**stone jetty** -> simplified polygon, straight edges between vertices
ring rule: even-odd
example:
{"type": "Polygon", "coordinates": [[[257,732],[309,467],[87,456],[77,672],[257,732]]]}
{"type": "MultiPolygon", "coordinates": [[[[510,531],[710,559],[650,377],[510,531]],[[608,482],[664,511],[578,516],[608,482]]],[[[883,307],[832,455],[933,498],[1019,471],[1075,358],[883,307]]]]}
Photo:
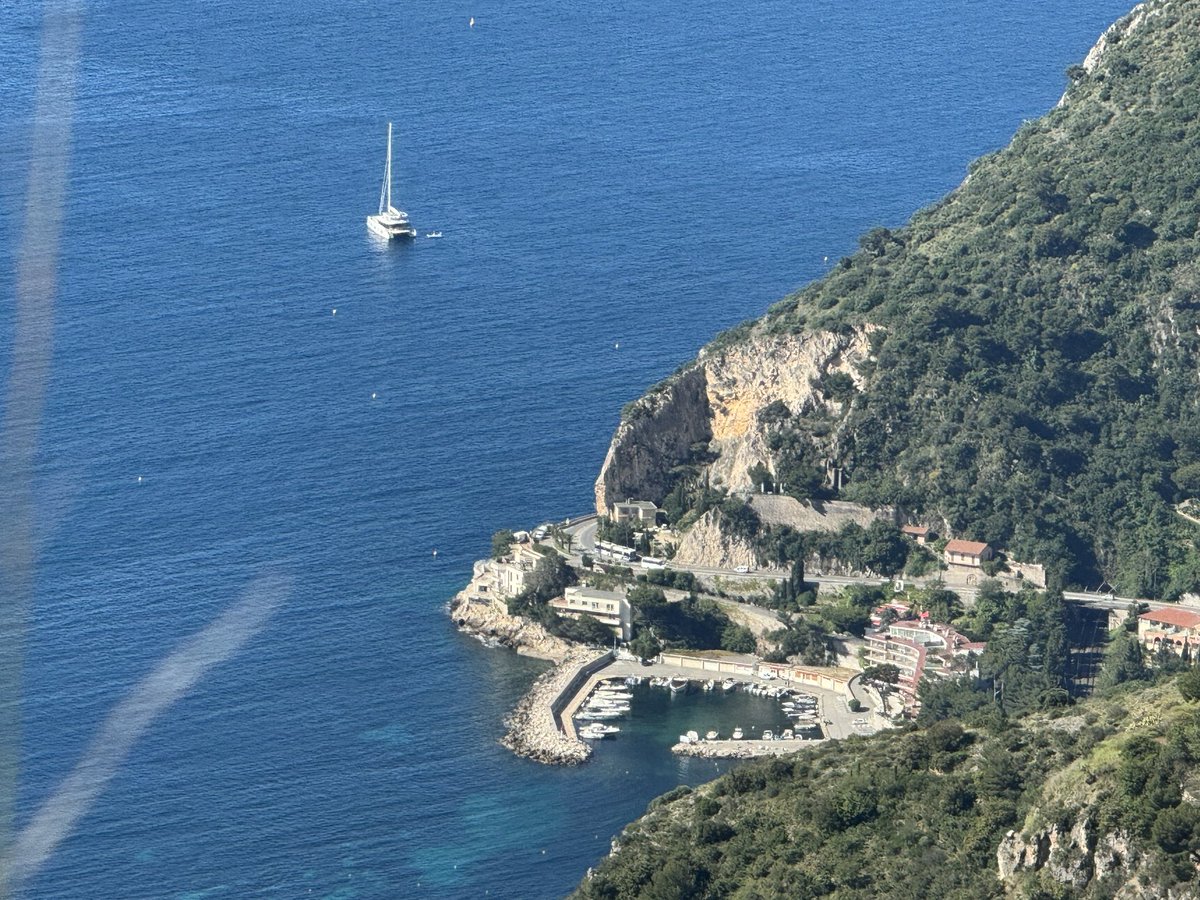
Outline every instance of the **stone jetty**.
{"type": "Polygon", "coordinates": [[[522,698],[506,720],[508,731],[501,743],[515,753],[545,764],[577,765],[589,759],[592,751],[588,744],[562,729],[556,711],[586,669],[609,655],[607,651],[599,651],[592,649],[575,649],[568,653],[561,663],[539,676],[531,688],[522,698]]]}
{"type": "Polygon", "coordinates": [[[796,752],[823,743],[821,739],[805,740],[801,739],[764,741],[760,740],[726,740],[704,741],[689,743],[678,743],[671,747],[673,754],[706,758],[743,759],[765,756],[775,756],[796,752]]]}

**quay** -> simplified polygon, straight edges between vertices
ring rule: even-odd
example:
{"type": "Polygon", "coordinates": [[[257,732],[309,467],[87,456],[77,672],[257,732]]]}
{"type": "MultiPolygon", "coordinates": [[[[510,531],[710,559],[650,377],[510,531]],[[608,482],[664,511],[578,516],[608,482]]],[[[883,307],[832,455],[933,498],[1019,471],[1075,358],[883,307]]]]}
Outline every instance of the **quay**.
{"type": "Polygon", "coordinates": [[[542,763],[576,765],[590,758],[593,748],[578,736],[573,718],[601,681],[636,676],[644,678],[683,678],[696,683],[733,677],[742,685],[795,690],[817,698],[822,738],[765,741],[752,739],[712,741],[675,745],[673,753],[716,758],[742,758],[793,752],[827,739],[870,734],[889,724],[885,718],[866,710],[851,712],[848,701],[868,696],[857,683],[857,672],[835,667],[811,667],[761,662],[750,656],[714,651],[667,651],[657,661],[648,664],[632,658],[618,658],[612,651],[574,650],[561,664],[540,676],[507,719],[509,730],[502,743],[518,754],[542,763]]]}

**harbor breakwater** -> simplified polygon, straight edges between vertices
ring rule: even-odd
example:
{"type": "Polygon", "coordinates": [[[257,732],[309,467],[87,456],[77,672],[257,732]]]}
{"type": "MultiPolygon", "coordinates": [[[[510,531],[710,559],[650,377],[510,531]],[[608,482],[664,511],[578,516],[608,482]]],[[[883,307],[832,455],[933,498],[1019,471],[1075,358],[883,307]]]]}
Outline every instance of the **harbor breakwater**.
{"type": "Polygon", "coordinates": [[[715,759],[746,759],[764,756],[776,756],[797,752],[824,743],[823,738],[808,740],[724,740],[678,743],[672,746],[671,752],[677,755],[715,759]]]}
{"type": "Polygon", "coordinates": [[[507,733],[500,743],[518,755],[546,764],[559,765],[578,765],[588,760],[592,753],[590,745],[565,731],[560,722],[559,715],[581,683],[610,660],[611,652],[592,649],[574,649],[557,665],[540,676],[506,719],[507,733]]]}

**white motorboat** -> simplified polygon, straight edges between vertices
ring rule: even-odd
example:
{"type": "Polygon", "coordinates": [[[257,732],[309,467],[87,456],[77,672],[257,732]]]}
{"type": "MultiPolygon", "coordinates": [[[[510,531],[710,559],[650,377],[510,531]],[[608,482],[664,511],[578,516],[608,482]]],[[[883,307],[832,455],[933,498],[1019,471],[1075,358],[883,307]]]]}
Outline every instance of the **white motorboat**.
{"type": "Polygon", "coordinates": [[[729,692],[735,689],[737,682],[731,678],[727,678],[722,684],[722,688],[724,692],[729,692]]]}
{"type": "Polygon", "coordinates": [[[628,693],[606,692],[598,692],[592,695],[592,699],[610,702],[621,702],[626,703],[630,702],[633,698],[632,694],[628,693]]]}
{"type": "Polygon", "coordinates": [[[431,239],[440,239],[443,235],[441,231],[437,231],[433,232],[426,233],[426,238],[431,239]]]}
{"type": "Polygon", "coordinates": [[[732,735],[732,740],[739,740],[743,738],[744,734],[742,728],[739,726],[733,730],[732,735]]]}
{"type": "Polygon", "coordinates": [[[710,680],[705,681],[703,686],[703,690],[707,692],[715,690],[716,682],[712,679],[708,679],[710,680]]]}
{"type": "Polygon", "coordinates": [[[585,705],[585,709],[589,711],[628,713],[631,709],[630,704],[626,703],[595,701],[591,701],[585,705]]]}
{"type": "Polygon", "coordinates": [[[716,730],[711,730],[706,732],[705,739],[709,741],[713,741],[718,739],[719,735],[716,730]]]}
{"type": "Polygon", "coordinates": [[[611,732],[600,730],[605,727],[597,723],[593,723],[579,729],[578,736],[586,740],[601,740],[607,737],[611,732]]]}
{"type": "Polygon", "coordinates": [[[794,740],[794,731],[791,729],[784,729],[780,737],[785,740],[794,740]]]}
{"type": "Polygon", "coordinates": [[[774,736],[773,731],[769,729],[765,729],[762,733],[761,738],[763,740],[774,740],[774,736]]]}
{"type": "Polygon", "coordinates": [[[614,734],[620,732],[620,727],[615,725],[608,725],[599,723],[595,723],[586,727],[605,734],[614,734]]]}
{"type": "Polygon", "coordinates": [[[367,226],[371,232],[385,239],[408,238],[416,238],[417,232],[410,222],[407,213],[394,207],[392,203],[392,123],[388,122],[387,154],[378,213],[366,217],[367,226]]]}
{"type": "Polygon", "coordinates": [[[677,693],[686,692],[690,687],[690,682],[688,679],[676,676],[669,679],[668,686],[672,693],[677,693]]]}
{"type": "Polygon", "coordinates": [[[700,739],[698,732],[694,730],[689,730],[686,734],[689,739],[689,742],[694,743],[698,743],[700,739]]]}
{"type": "Polygon", "coordinates": [[[583,721],[596,721],[620,718],[624,713],[617,710],[585,710],[576,714],[573,718],[583,721]]]}

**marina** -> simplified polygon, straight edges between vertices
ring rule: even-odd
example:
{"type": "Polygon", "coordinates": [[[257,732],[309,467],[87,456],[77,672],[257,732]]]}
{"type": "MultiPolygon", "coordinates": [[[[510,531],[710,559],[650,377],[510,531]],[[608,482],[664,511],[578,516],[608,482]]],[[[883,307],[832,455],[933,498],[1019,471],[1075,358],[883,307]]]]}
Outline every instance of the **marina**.
{"type": "Polygon", "coordinates": [[[691,667],[614,658],[610,652],[598,655],[576,657],[539,681],[510,718],[510,731],[505,743],[518,752],[543,762],[576,764],[591,757],[592,743],[615,737],[627,729],[662,728],[679,735],[673,751],[702,756],[740,758],[786,752],[826,739],[866,733],[873,729],[866,718],[855,718],[847,703],[853,693],[848,683],[843,692],[795,684],[770,672],[725,679],[719,684],[691,667]]]}

